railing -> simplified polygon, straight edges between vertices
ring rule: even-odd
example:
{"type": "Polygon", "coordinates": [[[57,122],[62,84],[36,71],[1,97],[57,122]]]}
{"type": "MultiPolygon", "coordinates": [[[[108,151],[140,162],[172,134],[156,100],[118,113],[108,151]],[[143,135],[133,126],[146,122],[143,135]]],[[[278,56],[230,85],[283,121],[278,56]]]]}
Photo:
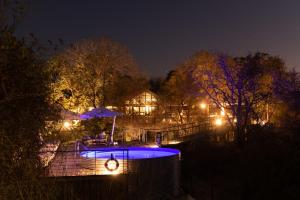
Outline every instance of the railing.
{"type": "Polygon", "coordinates": [[[140,140],[143,142],[150,142],[152,139],[152,142],[157,142],[158,138],[162,144],[167,144],[173,141],[182,141],[186,139],[188,137],[196,134],[202,131],[210,130],[211,129],[211,125],[209,121],[202,121],[204,122],[200,122],[185,124],[177,125],[163,128],[159,129],[141,129],[140,132],[140,140]]]}
{"type": "MultiPolygon", "coordinates": [[[[110,150],[100,150],[68,151],[56,151],[55,156],[52,160],[47,167],[47,176],[77,176],[100,175],[106,175],[125,174],[129,172],[129,159],[128,149],[118,149],[113,152],[110,150]]],[[[51,152],[41,152],[41,155],[45,154],[49,154],[51,152]]]]}

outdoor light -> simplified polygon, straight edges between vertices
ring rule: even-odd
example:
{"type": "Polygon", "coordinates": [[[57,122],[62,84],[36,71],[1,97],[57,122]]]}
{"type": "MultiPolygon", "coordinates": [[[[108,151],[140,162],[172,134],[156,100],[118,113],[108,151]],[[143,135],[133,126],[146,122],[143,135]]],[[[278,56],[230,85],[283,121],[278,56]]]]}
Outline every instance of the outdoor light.
{"type": "Polygon", "coordinates": [[[73,122],[75,126],[78,125],[79,121],[80,120],[73,120],[73,122]]]}
{"type": "Polygon", "coordinates": [[[223,123],[221,118],[217,118],[215,121],[215,125],[217,126],[221,126],[223,123]]]}
{"type": "Polygon", "coordinates": [[[225,116],[225,112],[224,108],[221,108],[221,110],[220,114],[223,116],[225,116]]]}
{"type": "Polygon", "coordinates": [[[88,107],[89,112],[90,111],[93,110],[93,107],[88,107]]]}
{"type": "Polygon", "coordinates": [[[148,147],[153,148],[159,148],[159,146],[155,144],[150,144],[152,145],[148,145],[148,147]]]}
{"type": "Polygon", "coordinates": [[[168,144],[173,145],[181,143],[179,142],[181,141],[174,140],[173,141],[169,141],[168,144]]]}
{"type": "Polygon", "coordinates": [[[71,127],[71,123],[67,121],[66,120],[63,124],[63,126],[67,129],[71,127]]]}
{"type": "Polygon", "coordinates": [[[264,126],[266,123],[266,121],[262,120],[260,123],[260,125],[264,126]]]}
{"type": "Polygon", "coordinates": [[[201,103],[200,106],[201,109],[205,109],[207,106],[207,104],[205,103],[201,103]]]}

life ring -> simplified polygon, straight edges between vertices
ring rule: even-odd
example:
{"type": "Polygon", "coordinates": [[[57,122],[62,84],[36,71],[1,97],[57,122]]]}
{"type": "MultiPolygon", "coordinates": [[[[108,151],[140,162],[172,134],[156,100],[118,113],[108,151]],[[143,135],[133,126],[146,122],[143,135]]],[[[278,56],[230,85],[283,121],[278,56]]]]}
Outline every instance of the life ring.
{"type": "Polygon", "coordinates": [[[107,170],[112,172],[113,171],[117,170],[119,166],[119,163],[117,159],[113,157],[113,154],[111,154],[111,158],[110,158],[106,161],[104,165],[105,165],[105,167],[107,170]]]}

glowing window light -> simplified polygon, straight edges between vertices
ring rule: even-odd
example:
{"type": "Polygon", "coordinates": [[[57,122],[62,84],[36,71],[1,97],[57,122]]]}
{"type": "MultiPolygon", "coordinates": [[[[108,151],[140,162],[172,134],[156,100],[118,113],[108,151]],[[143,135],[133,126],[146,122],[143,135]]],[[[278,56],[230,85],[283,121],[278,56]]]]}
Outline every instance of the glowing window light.
{"type": "Polygon", "coordinates": [[[221,118],[217,118],[215,121],[215,125],[217,126],[221,126],[223,123],[223,122],[221,118]]]}
{"type": "Polygon", "coordinates": [[[152,111],[150,106],[146,105],[145,107],[145,111],[147,114],[151,112],[152,111]]]}
{"type": "Polygon", "coordinates": [[[207,106],[207,104],[205,103],[200,103],[200,107],[201,109],[205,109],[207,106]]]}

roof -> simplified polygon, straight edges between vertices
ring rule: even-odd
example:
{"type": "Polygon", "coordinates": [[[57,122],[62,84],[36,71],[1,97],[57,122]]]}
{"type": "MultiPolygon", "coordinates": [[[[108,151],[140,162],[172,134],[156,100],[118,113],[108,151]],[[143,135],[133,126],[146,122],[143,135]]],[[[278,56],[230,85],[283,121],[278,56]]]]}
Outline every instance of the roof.
{"type": "Polygon", "coordinates": [[[150,93],[152,95],[156,97],[158,97],[158,95],[157,94],[153,92],[148,89],[147,90],[143,90],[135,93],[135,94],[128,97],[127,100],[130,100],[135,98],[136,97],[140,96],[141,94],[147,92],[145,93],[150,93]]]}

